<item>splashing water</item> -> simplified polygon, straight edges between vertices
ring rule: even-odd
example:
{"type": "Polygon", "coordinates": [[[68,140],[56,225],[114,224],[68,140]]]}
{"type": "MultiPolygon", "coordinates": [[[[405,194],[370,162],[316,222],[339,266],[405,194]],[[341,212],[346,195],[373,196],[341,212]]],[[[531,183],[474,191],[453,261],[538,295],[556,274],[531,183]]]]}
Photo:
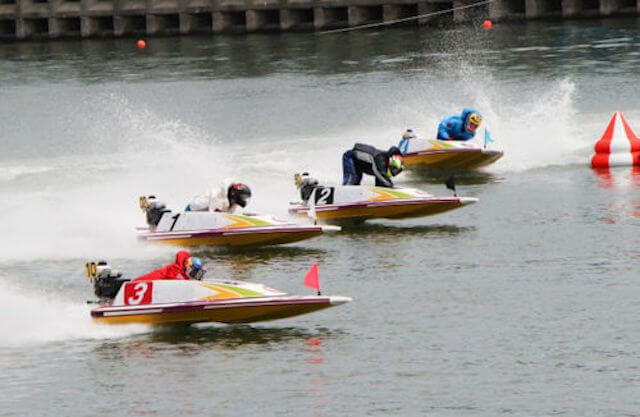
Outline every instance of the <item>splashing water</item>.
{"type": "MultiPolygon", "coordinates": [[[[420,136],[432,136],[441,117],[469,105],[477,106],[484,115],[485,125],[496,140],[494,146],[505,150],[506,157],[491,169],[498,171],[518,171],[546,166],[581,162],[587,153],[584,138],[575,129],[577,116],[572,101],[575,85],[568,79],[518,85],[497,81],[481,69],[467,69],[455,79],[449,81],[451,94],[441,95],[443,86],[423,77],[400,80],[395,87],[393,104],[367,99],[372,105],[362,117],[369,127],[365,129],[358,120],[341,131],[318,136],[304,130],[271,140],[249,138],[233,141],[218,141],[214,135],[188,125],[176,117],[161,116],[150,104],[141,104],[121,93],[102,93],[92,102],[82,98],[83,112],[67,117],[68,124],[61,129],[77,131],[73,136],[61,136],[57,147],[70,150],[80,148],[82,153],[71,156],[67,150],[53,156],[6,162],[0,168],[0,188],[12,196],[0,204],[5,217],[0,225],[0,233],[7,237],[0,248],[0,259],[45,258],[104,256],[157,256],[158,250],[139,245],[135,238],[135,227],[143,224],[143,217],[136,205],[138,196],[154,193],[171,208],[181,208],[193,195],[204,192],[227,176],[249,183],[253,191],[252,210],[286,216],[287,202],[297,199],[292,180],[293,173],[308,170],[325,183],[338,183],[341,177],[341,154],[356,141],[367,142],[384,149],[397,142],[404,127],[414,127],[420,136]]],[[[382,86],[381,96],[392,94],[382,86]]]]}
{"type": "Polygon", "coordinates": [[[149,327],[142,325],[118,326],[108,326],[95,324],[90,317],[88,305],[80,303],[72,303],[59,300],[51,296],[27,294],[4,286],[0,292],[0,313],[4,317],[0,324],[0,332],[3,336],[0,342],[0,348],[11,347],[52,342],[73,339],[102,339],[115,338],[137,333],[149,331],[149,327]]]}

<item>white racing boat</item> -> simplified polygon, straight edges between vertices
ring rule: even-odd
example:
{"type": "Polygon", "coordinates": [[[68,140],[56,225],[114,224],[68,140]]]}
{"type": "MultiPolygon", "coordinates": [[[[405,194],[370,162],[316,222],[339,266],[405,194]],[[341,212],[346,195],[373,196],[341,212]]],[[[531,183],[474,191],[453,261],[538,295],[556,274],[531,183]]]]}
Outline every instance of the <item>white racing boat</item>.
{"type": "Polygon", "coordinates": [[[431,215],[459,208],[477,202],[477,198],[456,196],[448,197],[437,197],[420,190],[409,188],[390,188],[366,186],[317,186],[311,194],[310,198],[306,202],[290,204],[289,212],[292,216],[317,218],[317,220],[330,223],[357,222],[378,218],[401,219],[431,215]]]}
{"type": "Polygon", "coordinates": [[[140,197],[140,206],[146,214],[147,227],[138,229],[138,239],[145,242],[170,244],[180,246],[214,245],[219,246],[251,246],[284,244],[299,241],[317,236],[323,233],[323,227],[315,225],[301,225],[288,221],[277,219],[269,215],[239,214],[216,212],[175,211],[166,209],[164,205],[156,202],[150,203],[146,197],[140,197]]]}
{"type": "Polygon", "coordinates": [[[95,294],[99,297],[100,306],[91,310],[91,317],[97,322],[109,324],[123,324],[138,323],[151,324],[212,322],[227,323],[251,323],[291,317],[343,304],[352,301],[350,297],[313,295],[302,296],[288,294],[260,284],[229,280],[164,280],[132,281],[122,278],[121,274],[112,271],[106,264],[87,263],[87,275],[93,282],[95,294]]]}
{"type": "Polygon", "coordinates": [[[429,168],[446,169],[473,169],[478,168],[492,164],[504,155],[503,151],[482,147],[475,143],[467,141],[448,141],[433,139],[426,140],[418,139],[411,139],[409,143],[408,150],[404,157],[404,163],[406,167],[412,167],[421,166],[429,168]]]}

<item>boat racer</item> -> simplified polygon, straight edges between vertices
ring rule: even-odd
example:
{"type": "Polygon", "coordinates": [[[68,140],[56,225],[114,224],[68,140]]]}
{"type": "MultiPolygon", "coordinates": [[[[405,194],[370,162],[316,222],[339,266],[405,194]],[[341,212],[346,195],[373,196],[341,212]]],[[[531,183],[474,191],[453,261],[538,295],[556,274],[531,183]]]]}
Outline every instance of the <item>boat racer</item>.
{"type": "Polygon", "coordinates": [[[399,174],[403,168],[403,157],[399,147],[393,146],[387,151],[377,149],[371,145],[356,143],[352,149],[345,152],[342,159],[343,165],[343,185],[360,185],[363,173],[374,176],[375,178],[375,185],[379,186],[393,188],[393,183],[391,178],[399,174]]]}
{"type": "Polygon", "coordinates": [[[482,117],[478,111],[472,108],[464,108],[460,114],[448,115],[442,120],[438,127],[437,139],[442,140],[447,140],[466,141],[473,138],[482,121],[482,117]]]}
{"type": "Polygon", "coordinates": [[[184,250],[177,252],[175,262],[136,278],[131,281],[165,280],[184,280],[195,279],[200,280],[204,277],[206,270],[201,259],[196,257],[192,257],[190,253],[184,250]]]}
{"type": "Polygon", "coordinates": [[[408,129],[403,133],[401,141],[399,143],[398,147],[404,156],[408,152],[409,142],[412,139],[418,138],[415,134],[412,129],[408,129]]]}
{"type": "Polygon", "coordinates": [[[251,196],[251,190],[246,184],[228,179],[225,179],[218,188],[214,187],[207,193],[193,197],[185,209],[185,211],[199,211],[222,212],[233,213],[238,210],[238,207],[243,208],[249,203],[251,196]]]}

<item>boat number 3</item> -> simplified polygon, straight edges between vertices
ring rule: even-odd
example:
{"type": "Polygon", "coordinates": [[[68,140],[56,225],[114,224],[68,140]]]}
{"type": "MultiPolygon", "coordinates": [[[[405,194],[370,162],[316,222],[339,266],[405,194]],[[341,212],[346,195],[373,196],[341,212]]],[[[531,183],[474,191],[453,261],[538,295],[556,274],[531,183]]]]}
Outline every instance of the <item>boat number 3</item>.
{"type": "Polygon", "coordinates": [[[153,283],[150,281],[141,281],[126,284],[124,297],[126,306],[127,305],[149,304],[151,302],[152,286],[153,283]]]}
{"type": "Polygon", "coordinates": [[[332,204],[334,199],[334,187],[317,187],[315,194],[315,200],[316,204],[332,204]]]}

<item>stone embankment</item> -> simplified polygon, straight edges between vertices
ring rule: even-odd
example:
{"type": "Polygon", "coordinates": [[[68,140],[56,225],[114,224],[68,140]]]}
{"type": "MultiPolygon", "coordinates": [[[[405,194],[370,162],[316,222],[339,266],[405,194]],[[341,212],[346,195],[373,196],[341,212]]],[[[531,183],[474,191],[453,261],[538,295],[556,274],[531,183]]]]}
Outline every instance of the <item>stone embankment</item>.
{"type": "Polygon", "coordinates": [[[495,0],[475,7],[463,8],[479,2],[477,0],[100,0],[0,0],[0,39],[34,39],[68,37],[96,37],[187,34],[198,33],[238,33],[268,31],[318,31],[384,22],[434,13],[435,15],[412,20],[406,24],[426,25],[488,18],[494,20],[595,17],[617,15],[638,15],[640,11],[640,0],[495,0]]]}

